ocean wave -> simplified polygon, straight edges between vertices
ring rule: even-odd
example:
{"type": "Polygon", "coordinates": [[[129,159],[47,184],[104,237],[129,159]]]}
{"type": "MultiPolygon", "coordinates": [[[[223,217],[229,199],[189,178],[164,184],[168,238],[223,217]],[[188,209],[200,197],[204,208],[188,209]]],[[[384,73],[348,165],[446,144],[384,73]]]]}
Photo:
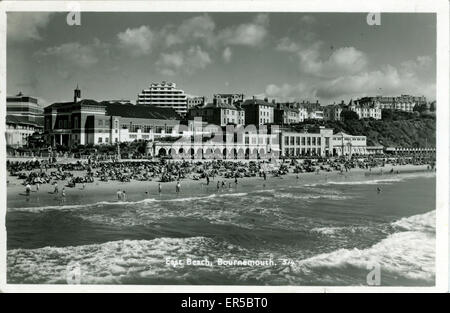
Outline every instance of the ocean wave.
{"type": "Polygon", "coordinates": [[[247,195],[247,193],[215,193],[205,196],[198,196],[177,198],[163,199],[149,198],[137,201],[102,201],[88,204],[66,205],[47,206],[35,207],[8,208],[8,212],[35,212],[37,213],[48,210],[65,210],[84,209],[95,208],[110,205],[131,205],[151,203],[158,202],[187,202],[192,201],[205,200],[214,198],[231,197],[241,197],[247,195]]]}
{"type": "Polygon", "coordinates": [[[340,249],[330,253],[320,254],[299,262],[293,266],[294,271],[301,272],[321,268],[343,268],[351,266],[366,270],[375,264],[379,264],[381,272],[381,280],[383,280],[383,271],[388,272],[411,279],[419,279],[427,281],[433,281],[435,277],[435,237],[429,234],[420,232],[402,232],[392,234],[380,242],[367,249],[340,249]]]}
{"type": "Polygon", "coordinates": [[[323,194],[305,194],[297,193],[299,194],[289,193],[277,193],[276,195],[275,193],[275,198],[288,198],[292,199],[309,200],[316,200],[320,199],[333,200],[345,200],[353,198],[354,197],[346,195],[328,194],[329,195],[323,194]]]}
{"type": "Polygon", "coordinates": [[[7,252],[7,271],[9,283],[46,283],[50,284],[61,283],[65,284],[71,271],[69,269],[75,264],[79,271],[81,284],[115,284],[126,283],[128,279],[179,278],[178,270],[187,264],[180,264],[176,266],[167,265],[166,260],[202,259],[206,256],[227,257],[240,254],[244,250],[234,245],[204,237],[191,237],[189,238],[159,238],[151,240],[125,240],[81,246],[59,247],[47,247],[36,249],[15,249],[7,252]]]}
{"type": "Polygon", "coordinates": [[[348,180],[320,182],[302,185],[308,187],[312,187],[332,185],[365,185],[386,184],[390,184],[398,182],[401,182],[405,180],[419,178],[419,177],[426,178],[430,178],[435,177],[435,173],[425,172],[421,172],[417,173],[395,174],[395,177],[387,178],[372,179],[358,180],[359,181],[352,180],[348,180]]]}
{"type": "MultiPolygon", "coordinates": [[[[328,253],[320,254],[298,262],[293,267],[295,271],[304,273],[319,268],[343,268],[351,266],[366,270],[374,264],[379,264],[381,271],[381,280],[384,271],[388,272],[411,279],[418,279],[426,281],[433,281],[435,278],[435,234],[431,231],[435,229],[435,211],[404,218],[390,224],[399,227],[407,231],[396,232],[367,249],[341,249],[328,253]]],[[[325,227],[312,230],[326,235],[332,235],[345,229],[345,227],[325,227]]]]}
{"type": "Polygon", "coordinates": [[[436,211],[434,210],[424,214],[420,214],[408,217],[403,218],[391,224],[392,226],[397,227],[403,230],[412,231],[435,232],[436,228],[436,211]]]}
{"type": "Polygon", "coordinates": [[[326,235],[330,236],[335,235],[341,233],[350,233],[365,232],[369,230],[369,226],[329,226],[327,227],[316,227],[311,229],[312,234],[313,233],[317,233],[322,235],[326,235]]]}

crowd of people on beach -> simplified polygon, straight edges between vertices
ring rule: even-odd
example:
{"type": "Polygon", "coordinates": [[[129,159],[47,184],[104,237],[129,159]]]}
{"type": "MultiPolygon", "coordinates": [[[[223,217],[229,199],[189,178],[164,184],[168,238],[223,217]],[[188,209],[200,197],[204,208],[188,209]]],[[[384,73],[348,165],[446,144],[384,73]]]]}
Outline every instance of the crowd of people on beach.
{"type": "MultiPolygon", "coordinates": [[[[236,184],[241,177],[260,177],[266,180],[269,175],[277,177],[291,173],[299,174],[303,173],[338,172],[344,173],[356,168],[362,169],[371,172],[372,168],[390,166],[391,170],[384,173],[393,173],[394,166],[407,164],[420,165],[427,165],[430,170],[435,166],[434,157],[386,157],[382,158],[364,157],[354,157],[350,158],[322,158],[301,160],[295,159],[286,159],[275,162],[270,162],[266,160],[252,161],[231,161],[227,160],[189,161],[184,160],[180,161],[163,160],[147,161],[112,161],[107,162],[91,159],[69,163],[62,163],[51,160],[7,161],[7,169],[10,175],[18,177],[25,187],[26,196],[30,194],[32,184],[38,191],[41,184],[52,184],[54,188],[53,193],[60,194],[58,181],[65,184],[60,195],[65,198],[65,188],[73,188],[82,183],[83,190],[87,184],[97,181],[105,182],[110,181],[128,182],[133,181],[159,181],[158,189],[161,194],[161,183],[176,181],[176,192],[179,193],[181,189],[181,179],[204,180],[207,185],[217,177],[233,179],[236,184]]],[[[119,200],[126,201],[127,196],[125,190],[117,190],[117,196],[119,200]]],[[[216,185],[218,190],[225,182],[219,180],[216,185]]]]}

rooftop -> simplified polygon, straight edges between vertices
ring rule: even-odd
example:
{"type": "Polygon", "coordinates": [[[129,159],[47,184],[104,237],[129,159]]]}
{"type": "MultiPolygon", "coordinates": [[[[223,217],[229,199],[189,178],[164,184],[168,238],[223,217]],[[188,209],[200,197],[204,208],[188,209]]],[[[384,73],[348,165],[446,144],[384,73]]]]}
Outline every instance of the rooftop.
{"type": "Polygon", "coordinates": [[[103,102],[99,103],[106,106],[106,115],[113,116],[117,116],[133,118],[161,119],[176,120],[181,118],[176,111],[172,108],[161,108],[148,105],[138,105],[115,103],[103,102]]]}

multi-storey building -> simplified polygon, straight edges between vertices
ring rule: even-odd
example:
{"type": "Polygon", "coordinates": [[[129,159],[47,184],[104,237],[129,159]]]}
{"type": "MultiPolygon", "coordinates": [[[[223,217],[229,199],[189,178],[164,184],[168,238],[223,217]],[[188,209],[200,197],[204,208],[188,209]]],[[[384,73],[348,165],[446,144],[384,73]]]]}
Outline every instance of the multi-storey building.
{"type": "Polygon", "coordinates": [[[268,102],[267,98],[263,100],[258,99],[252,98],[254,99],[245,100],[242,104],[242,106],[245,110],[245,125],[259,125],[270,124],[274,123],[274,104],[268,102]]]}
{"type": "Polygon", "coordinates": [[[173,108],[176,112],[182,116],[185,116],[187,112],[187,96],[182,89],[176,89],[176,84],[172,82],[166,82],[164,81],[160,83],[151,83],[148,89],[144,89],[138,96],[137,105],[147,105],[162,108],[173,108]]]}
{"type": "Polygon", "coordinates": [[[42,124],[43,118],[43,109],[38,103],[38,99],[31,97],[22,95],[22,93],[20,93],[15,96],[11,96],[7,97],[7,110],[6,114],[12,116],[21,117],[25,117],[29,121],[34,122],[38,124],[42,124]]]}
{"type": "Polygon", "coordinates": [[[323,111],[324,113],[324,120],[333,121],[340,121],[341,119],[341,113],[343,109],[344,108],[340,105],[334,104],[330,105],[325,106],[323,111]]]}
{"type": "Polygon", "coordinates": [[[43,109],[39,104],[37,99],[32,97],[22,95],[22,93],[20,93],[15,96],[7,96],[6,119],[6,130],[5,134],[6,138],[6,145],[14,147],[21,147],[27,144],[28,137],[36,133],[42,133],[43,129],[43,109]]]}
{"type": "Polygon", "coordinates": [[[358,114],[359,119],[373,118],[378,120],[382,118],[382,109],[380,105],[377,101],[372,101],[372,102],[356,100],[355,101],[351,100],[350,101],[348,107],[351,111],[353,111],[358,114]]]}
{"type": "Polygon", "coordinates": [[[303,107],[307,110],[306,111],[305,119],[324,120],[324,113],[323,108],[320,104],[318,100],[316,102],[312,102],[308,101],[302,101],[299,105],[303,107]]]}
{"type": "Polygon", "coordinates": [[[391,96],[381,96],[379,95],[374,97],[364,97],[358,100],[358,103],[363,104],[369,104],[371,105],[376,104],[382,109],[398,110],[408,112],[413,112],[415,105],[426,105],[427,103],[426,97],[422,96],[401,95],[393,97],[391,96]]]}
{"type": "Polygon", "coordinates": [[[244,100],[244,94],[214,94],[213,97],[213,103],[220,103],[225,104],[236,105],[241,104],[244,100]]]}
{"type": "Polygon", "coordinates": [[[274,109],[274,123],[280,125],[286,125],[298,123],[303,121],[304,120],[303,116],[300,116],[298,106],[297,106],[293,103],[277,103],[274,109]]]}
{"type": "Polygon", "coordinates": [[[44,109],[44,134],[48,143],[53,146],[58,145],[73,146],[71,145],[108,144],[138,140],[152,140],[156,137],[162,137],[173,133],[177,134],[177,125],[179,125],[179,115],[171,108],[159,108],[151,106],[137,106],[130,104],[123,104],[80,99],[81,94],[80,90],[76,90],[73,102],[54,103],[44,109]]]}
{"type": "Polygon", "coordinates": [[[221,126],[225,126],[229,124],[240,125],[244,125],[245,121],[245,110],[238,105],[223,103],[219,101],[219,102],[210,103],[206,105],[199,107],[194,107],[188,111],[188,118],[193,119],[201,117],[203,121],[205,121],[210,124],[221,126]]]}
{"type": "Polygon", "coordinates": [[[206,97],[202,96],[190,96],[192,97],[187,97],[187,110],[188,110],[194,107],[201,106],[205,105],[207,100],[206,101],[206,97]]]}

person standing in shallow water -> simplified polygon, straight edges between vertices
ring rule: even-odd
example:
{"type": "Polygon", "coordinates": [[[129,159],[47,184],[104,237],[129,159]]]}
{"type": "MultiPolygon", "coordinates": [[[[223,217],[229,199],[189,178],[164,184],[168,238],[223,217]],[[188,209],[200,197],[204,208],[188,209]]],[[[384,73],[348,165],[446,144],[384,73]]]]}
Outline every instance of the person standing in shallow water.
{"type": "Polygon", "coordinates": [[[179,193],[181,188],[180,181],[177,181],[176,188],[176,193],[179,193]]]}

